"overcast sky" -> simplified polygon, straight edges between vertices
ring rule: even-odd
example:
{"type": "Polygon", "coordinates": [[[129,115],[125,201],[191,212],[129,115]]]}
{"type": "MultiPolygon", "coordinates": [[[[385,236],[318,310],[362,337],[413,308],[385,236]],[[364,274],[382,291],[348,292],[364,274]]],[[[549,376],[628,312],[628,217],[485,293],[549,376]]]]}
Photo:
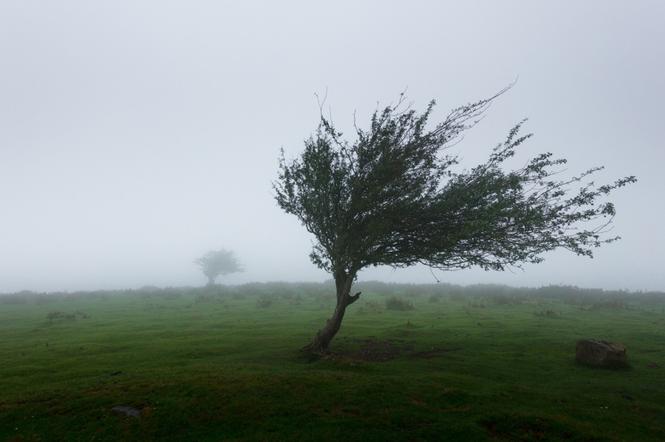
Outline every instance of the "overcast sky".
{"type": "MultiPolygon", "coordinates": [[[[570,174],[598,165],[607,166],[597,181],[609,181],[625,175],[638,175],[639,182],[614,194],[618,213],[613,231],[624,239],[599,250],[592,260],[557,251],[546,255],[546,262],[511,273],[472,270],[434,274],[442,281],[467,284],[492,282],[523,286],[567,284],[589,287],[665,290],[664,188],[665,2],[659,1],[408,1],[263,2],[247,1],[60,1],[1,0],[0,5],[0,293],[25,289],[43,291],[203,284],[205,280],[192,261],[210,248],[233,248],[247,270],[221,280],[232,284],[250,281],[328,279],[308,259],[312,239],[294,216],[283,214],[274,201],[272,188],[280,146],[292,157],[303,149],[303,141],[317,125],[318,109],[314,93],[328,93],[327,105],[343,130],[351,127],[355,110],[362,125],[378,103],[389,104],[406,88],[415,108],[423,108],[431,98],[439,102],[434,118],[442,118],[450,108],[488,96],[519,77],[516,86],[493,105],[486,117],[456,148],[468,168],[483,160],[516,121],[529,117],[525,129],[536,134],[520,152],[521,161],[546,150],[569,159],[570,174]]],[[[429,269],[418,267],[404,270],[381,268],[364,271],[359,278],[398,282],[434,282],[429,269]]]]}

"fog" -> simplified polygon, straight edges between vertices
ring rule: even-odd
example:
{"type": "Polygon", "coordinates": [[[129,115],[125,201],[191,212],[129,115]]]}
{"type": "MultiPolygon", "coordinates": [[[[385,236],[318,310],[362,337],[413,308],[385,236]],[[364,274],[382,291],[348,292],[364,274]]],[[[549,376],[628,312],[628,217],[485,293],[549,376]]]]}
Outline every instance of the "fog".
{"type": "Polygon", "coordinates": [[[365,1],[311,2],[121,1],[105,2],[4,0],[0,5],[0,292],[98,289],[205,284],[205,278],[192,261],[211,248],[234,249],[246,271],[224,277],[218,282],[234,284],[252,281],[322,281],[329,277],[308,260],[312,239],[295,217],[283,213],[275,203],[271,183],[276,177],[279,148],[294,158],[317,125],[319,109],[314,93],[324,96],[336,123],[351,136],[354,111],[361,126],[378,104],[393,102],[404,89],[417,110],[436,98],[434,121],[458,105],[487,97],[517,79],[515,86],[494,103],[484,119],[454,148],[468,168],[482,161],[515,123],[528,116],[525,130],[536,134],[521,150],[519,162],[546,150],[567,158],[570,175],[600,164],[607,167],[595,180],[599,183],[634,174],[640,181],[613,194],[618,211],[613,232],[624,239],[598,250],[593,260],[558,251],[545,255],[546,262],[511,272],[487,272],[476,269],[444,273],[421,267],[405,269],[378,268],[362,271],[360,279],[399,282],[503,283],[518,286],[565,284],[613,289],[665,290],[665,235],[659,227],[665,214],[662,194],[665,188],[662,104],[665,100],[665,3],[660,1],[504,2],[365,1]]]}

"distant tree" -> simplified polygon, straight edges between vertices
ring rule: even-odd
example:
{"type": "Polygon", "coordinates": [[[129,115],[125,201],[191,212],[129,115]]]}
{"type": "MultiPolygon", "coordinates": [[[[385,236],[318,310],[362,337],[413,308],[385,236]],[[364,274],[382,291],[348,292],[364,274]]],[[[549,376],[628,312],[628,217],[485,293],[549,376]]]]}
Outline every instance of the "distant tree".
{"type": "Polygon", "coordinates": [[[305,349],[314,352],[324,352],[339,329],[347,307],[359,299],[360,292],[351,295],[352,285],[359,271],[369,266],[385,265],[403,267],[419,264],[445,270],[477,266],[487,270],[501,270],[526,263],[542,262],[542,253],[561,248],[592,258],[592,249],[620,238],[605,236],[615,214],[614,204],[602,200],[609,192],[637,180],[632,175],[598,187],[585,179],[602,168],[597,166],[570,179],[555,179],[566,159],[554,159],[551,153],[538,154],[521,168],[505,171],[503,165],[532,134],[520,135],[522,121],[510,130],[506,140],[495,147],[486,162],[471,169],[456,171],[457,157],[446,153],[446,149],[459,141],[463,132],[475,125],[492,101],[506,89],[492,97],[453,109],[438,125],[427,125],[435,103],[431,101],[422,114],[404,105],[403,93],[398,103],[373,112],[367,129],[355,127],[356,141],[349,143],[322,112],[318,129],[305,142],[304,152],[296,159],[287,162],[282,149],[277,182],[273,183],[278,205],[286,212],[295,215],[316,239],[310,257],[316,265],[332,274],[336,285],[336,306],[332,316],[305,349]],[[582,186],[571,193],[571,187],[578,183],[582,186]]]}
{"type": "Polygon", "coordinates": [[[224,275],[243,271],[234,253],[229,250],[222,249],[218,250],[210,251],[193,262],[200,266],[203,273],[208,279],[208,285],[210,286],[214,285],[217,277],[224,275]]]}

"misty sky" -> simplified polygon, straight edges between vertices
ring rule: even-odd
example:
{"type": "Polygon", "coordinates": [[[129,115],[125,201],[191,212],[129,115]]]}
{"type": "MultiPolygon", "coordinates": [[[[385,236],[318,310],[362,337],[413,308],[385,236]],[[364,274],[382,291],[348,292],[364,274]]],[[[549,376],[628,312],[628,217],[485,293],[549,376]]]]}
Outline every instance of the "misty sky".
{"type": "MultiPolygon", "coordinates": [[[[594,165],[606,165],[597,183],[634,173],[640,181],[614,194],[618,212],[613,233],[623,236],[622,241],[598,250],[593,261],[562,252],[546,254],[546,262],[511,273],[472,270],[434,274],[442,281],[467,284],[492,282],[518,285],[569,284],[590,287],[665,290],[664,190],[665,1],[458,2],[438,1],[235,2],[227,1],[56,1],[4,0],[0,4],[0,293],[25,289],[43,291],[204,284],[205,280],[192,261],[210,248],[233,248],[247,270],[219,282],[328,279],[308,259],[312,238],[293,216],[282,213],[274,201],[272,188],[280,146],[292,157],[302,151],[304,139],[317,127],[318,106],[313,93],[325,94],[335,122],[350,135],[355,111],[361,126],[378,103],[389,104],[406,88],[415,108],[422,109],[431,98],[439,101],[434,118],[442,118],[450,108],[488,96],[520,77],[512,90],[495,102],[484,120],[455,147],[467,168],[481,162],[517,121],[529,117],[525,130],[535,133],[516,162],[547,150],[569,159],[568,174],[578,173],[594,165]]],[[[398,282],[434,282],[427,267],[404,269],[377,268],[362,272],[359,278],[398,282]]]]}

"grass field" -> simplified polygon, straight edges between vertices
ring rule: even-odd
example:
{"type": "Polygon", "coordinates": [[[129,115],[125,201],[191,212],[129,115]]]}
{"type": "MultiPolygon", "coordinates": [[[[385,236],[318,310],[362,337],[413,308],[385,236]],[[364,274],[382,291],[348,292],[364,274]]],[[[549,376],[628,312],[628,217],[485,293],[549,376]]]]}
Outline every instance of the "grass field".
{"type": "Polygon", "coordinates": [[[0,440],[390,440],[665,440],[665,295],[613,293],[562,288],[531,290],[494,287],[413,286],[367,283],[360,301],[350,308],[329,356],[315,361],[305,360],[298,352],[333,310],[332,288],[322,284],[258,284],[210,289],[145,289],[134,291],[43,295],[30,293],[0,296],[0,440]],[[621,370],[591,369],[574,363],[575,342],[582,338],[601,338],[626,344],[631,368],[621,370]],[[124,404],[141,411],[140,417],[118,415],[111,409],[124,404]]]}

